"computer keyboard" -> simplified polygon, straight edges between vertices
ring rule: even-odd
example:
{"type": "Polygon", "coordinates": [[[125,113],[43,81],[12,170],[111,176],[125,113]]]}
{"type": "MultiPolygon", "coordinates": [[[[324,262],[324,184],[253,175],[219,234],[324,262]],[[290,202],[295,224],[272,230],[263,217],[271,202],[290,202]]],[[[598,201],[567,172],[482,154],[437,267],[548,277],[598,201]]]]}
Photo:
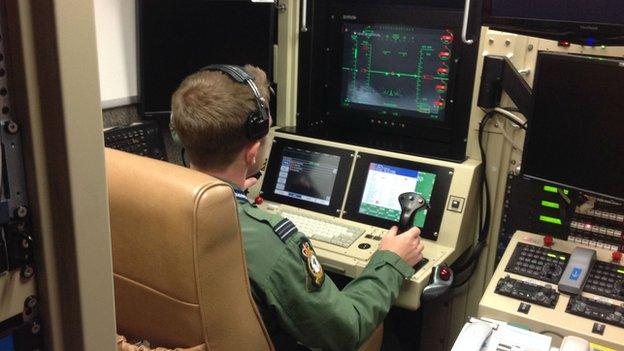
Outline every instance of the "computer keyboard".
{"type": "Polygon", "coordinates": [[[104,132],[105,142],[105,146],[111,148],[139,155],[153,158],[165,161],[167,160],[164,142],[158,125],[154,120],[134,123],[129,125],[107,128],[104,132]]]}
{"type": "Polygon", "coordinates": [[[305,216],[288,212],[282,212],[281,215],[293,222],[300,232],[304,233],[309,238],[347,248],[355,242],[364,232],[364,230],[356,227],[336,224],[331,222],[307,216],[305,216]]]}

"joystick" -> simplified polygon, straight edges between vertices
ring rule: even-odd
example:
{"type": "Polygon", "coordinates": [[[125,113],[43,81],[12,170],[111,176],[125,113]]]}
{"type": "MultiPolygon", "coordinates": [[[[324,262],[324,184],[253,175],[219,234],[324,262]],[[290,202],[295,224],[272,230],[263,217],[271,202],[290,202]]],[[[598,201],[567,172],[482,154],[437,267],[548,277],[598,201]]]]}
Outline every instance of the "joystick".
{"type": "Polygon", "coordinates": [[[399,233],[402,233],[412,228],[413,226],[414,218],[417,212],[421,210],[429,207],[429,205],[425,199],[420,195],[414,192],[408,192],[400,195],[398,199],[401,207],[401,214],[399,220],[399,233]]]}
{"type": "Polygon", "coordinates": [[[430,282],[424,289],[421,297],[423,301],[429,301],[437,298],[445,294],[451,287],[453,283],[453,271],[445,264],[441,264],[432,268],[432,272],[430,278],[430,282]]]}

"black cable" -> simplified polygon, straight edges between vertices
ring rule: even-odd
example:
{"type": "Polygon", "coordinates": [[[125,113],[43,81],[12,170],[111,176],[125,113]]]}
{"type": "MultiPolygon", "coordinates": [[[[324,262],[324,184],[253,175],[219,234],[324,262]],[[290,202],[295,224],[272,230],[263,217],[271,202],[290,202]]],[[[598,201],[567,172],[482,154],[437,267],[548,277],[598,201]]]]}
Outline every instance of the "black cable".
{"type": "Polygon", "coordinates": [[[185,149],[183,146],[181,149],[181,156],[182,162],[185,167],[189,167],[186,161],[186,156],[185,158],[186,154],[185,149]]]}
{"type": "Polygon", "coordinates": [[[491,211],[490,210],[491,205],[489,187],[486,174],[487,168],[487,161],[482,139],[485,126],[489,121],[497,112],[492,110],[486,113],[479,124],[478,133],[478,142],[482,163],[481,182],[479,192],[479,232],[477,242],[464,257],[460,257],[456,263],[452,267],[457,275],[471,267],[470,273],[464,281],[453,285],[453,289],[459,287],[465,284],[469,281],[476,270],[481,252],[486,245],[488,235],[489,235],[491,211]]]}
{"type": "Polygon", "coordinates": [[[470,281],[478,266],[478,261],[480,260],[477,260],[472,264],[470,273],[467,276],[463,281],[459,283],[455,282],[453,284],[453,289],[457,289],[460,288],[470,281]]]}
{"type": "Polygon", "coordinates": [[[485,209],[483,210],[485,214],[483,222],[483,225],[480,230],[478,242],[485,242],[489,233],[489,225],[491,213],[490,208],[491,205],[490,200],[490,195],[488,182],[486,174],[487,172],[487,161],[486,156],[485,149],[483,145],[483,134],[485,127],[489,120],[493,117],[496,112],[488,112],[483,118],[479,126],[478,137],[478,142],[483,166],[481,175],[482,181],[482,193],[485,197],[485,209]]]}
{"type": "Polygon", "coordinates": [[[502,116],[521,128],[527,130],[527,123],[522,124],[510,117],[495,110],[491,110],[484,115],[479,125],[478,132],[478,143],[483,167],[482,167],[480,191],[479,192],[479,232],[477,242],[465,256],[458,259],[459,263],[454,264],[453,269],[459,274],[470,268],[470,272],[464,281],[453,285],[453,288],[457,288],[467,283],[471,278],[478,266],[480,254],[487,244],[487,239],[489,235],[490,228],[491,208],[490,191],[487,176],[487,162],[485,150],[483,143],[483,135],[487,124],[493,116],[497,114],[502,116]]]}

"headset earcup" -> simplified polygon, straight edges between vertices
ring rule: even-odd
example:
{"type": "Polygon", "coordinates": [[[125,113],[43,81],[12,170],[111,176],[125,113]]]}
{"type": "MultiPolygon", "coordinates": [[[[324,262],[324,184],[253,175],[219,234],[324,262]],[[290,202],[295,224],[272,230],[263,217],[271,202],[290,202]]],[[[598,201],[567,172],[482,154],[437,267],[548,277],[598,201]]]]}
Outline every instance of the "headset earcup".
{"type": "Polygon", "coordinates": [[[248,140],[257,140],[262,138],[268,133],[269,129],[269,120],[263,117],[261,113],[254,111],[249,114],[247,120],[246,128],[246,132],[248,140]]]}

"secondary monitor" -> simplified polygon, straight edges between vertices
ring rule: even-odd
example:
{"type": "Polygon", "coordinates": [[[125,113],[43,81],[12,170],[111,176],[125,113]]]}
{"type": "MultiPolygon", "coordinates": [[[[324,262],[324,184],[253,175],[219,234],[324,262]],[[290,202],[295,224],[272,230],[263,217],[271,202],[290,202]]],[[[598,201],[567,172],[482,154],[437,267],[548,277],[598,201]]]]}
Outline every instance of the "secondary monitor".
{"type": "Polygon", "coordinates": [[[484,18],[483,22],[491,28],[552,39],[570,41],[584,45],[613,44],[620,45],[624,43],[624,7],[621,1],[616,0],[484,0],[484,18]]]}
{"type": "Polygon", "coordinates": [[[620,178],[624,171],[624,100],[622,96],[622,82],[624,82],[624,61],[616,59],[566,54],[559,54],[542,52],[538,56],[534,86],[534,107],[532,116],[529,120],[522,165],[522,171],[525,175],[591,192],[613,197],[624,199],[624,184],[620,178]]]}
{"type": "Polygon", "coordinates": [[[341,104],[345,109],[357,109],[375,111],[385,115],[398,115],[439,120],[444,120],[449,78],[451,68],[450,61],[453,55],[452,45],[456,37],[451,29],[423,28],[408,25],[390,24],[368,24],[349,22],[344,22],[342,26],[343,38],[341,104]]]}
{"type": "Polygon", "coordinates": [[[416,214],[413,225],[422,228],[422,236],[432,240],[437,239],[439,229],[453,172],[448,168],[397,159],[369,154],[359,154],[350,186],[344,218],[384,228],[396,225],[400,217],[401,210],[398,200],[399,195],[406,192],[416,192],[425,198],[430,205],[430,209],[424,209],[416,214]]]}
{"type": "Polygon", "coordinates": [[[349,150],[329,147],[279,138],[275,138],[262,188],[262,194],[265,199],[335,216],[339,215],[353,158],[349,150]]]}

